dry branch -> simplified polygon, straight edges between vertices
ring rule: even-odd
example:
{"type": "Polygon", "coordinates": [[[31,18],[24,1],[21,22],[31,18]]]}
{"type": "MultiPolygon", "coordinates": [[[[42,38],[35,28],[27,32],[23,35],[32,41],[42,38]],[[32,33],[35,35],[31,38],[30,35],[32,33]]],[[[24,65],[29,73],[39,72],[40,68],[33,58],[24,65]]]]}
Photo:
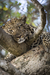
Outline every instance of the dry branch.
{"type": "Polygon", "coordinates": [[[4,71],[9,73],[11,75],[26,75],[24,74],[15,68],[11,63],[4,61],[6,60],[1,60],[0,58],[0,68],[4,70],[4,71]]]}

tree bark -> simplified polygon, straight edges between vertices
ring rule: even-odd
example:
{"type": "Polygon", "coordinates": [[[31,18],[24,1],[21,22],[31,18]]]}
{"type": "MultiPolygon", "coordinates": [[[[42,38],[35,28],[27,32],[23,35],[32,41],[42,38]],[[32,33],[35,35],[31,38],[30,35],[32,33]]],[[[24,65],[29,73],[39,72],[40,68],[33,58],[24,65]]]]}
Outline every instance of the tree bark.
{"type": "Polygon", "coordinates": [[[50,75],[50,54],[46,52],[45,51],[42,46],[43,45],[39,45],[38,47],[32,49],[26,53],[18,57],[11,62],[19,71],[26,74],[27,75],[50,75]]]}
{"type": "MultiPolygon", "coordinates": [[[[11,75],[50,75],[50,54],[46,52],[45,51],[42,46],[43,45],[39,45],[38,47],[32,49],[26,53],[24,53],[24,54],[20,56],[15,58],[15,59],[11,61],[11,63],[4,60],[1,60],[0,58],[0,68],[4,71],[10,74],[11,75]]],[[[7,74],[6,73],[6,75],[7,75],[7,74]]]]}
{"type": "Polygon", "coordinates": [[[0,58],[0,68],[4,71],[10,74],[11,75],[26,75],[24,74],[15,68],[11,63],[4,60],[1,60],[0,58]]]}

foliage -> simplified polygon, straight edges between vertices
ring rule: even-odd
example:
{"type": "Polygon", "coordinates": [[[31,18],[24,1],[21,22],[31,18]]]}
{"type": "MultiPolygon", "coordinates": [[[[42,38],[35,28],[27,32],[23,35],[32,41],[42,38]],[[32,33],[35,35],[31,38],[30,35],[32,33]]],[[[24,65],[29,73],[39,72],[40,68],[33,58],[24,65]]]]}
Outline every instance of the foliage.
{"type": "MultiPolygon", "coordinates": [[[[1,25],[5,24],[7,20],[12,18],[13,17],[18,17],[16,18],[22,17],[20,16],[24,14],[20,13],[19,12],[19,6],[22,4],[16,1],[6,0],[8,1],[4,0],[6,1],[1,0],[0,3],[0,12],[1,10],[0,15],[0,25],[1,25]],[[15,10],[16,10],[16,11],[15,12],[15,10]]],[[[35,5],[34,7],[33,3],[29,3],[28,1],[27,6],[27,11],[28,12],[24,13],[27,17],[27,19],[26,23],[28,24],[32,24],[33,20],[36,19],[38,19],[34,17],[33,14],[33,9],[35,9],[35,5]]],[[[36,9],[34,12],[35,14],[36,9]]],[[[36,25],[34,24],[33,24],[34,26],[36,25]]]]}
{"type": "Polygon", "coordinates": [[[14,11],[12,11],[13,8],[19,9],[19,7],[21,5],[21,3],[19,3],[16,1],[15,2],[12,2],[11,0],[8,0],[6,1],[6,0],[4,1],[4,0],[0,1],[0,10],[1,12],[0,12],[0,25],[2,25],[5,24],[6,21],[7,21],[7,19],[8,19],[14,16],[14,14],[18,14],[18,15],[15,15],[15,16],[18,16],[19,15],[19,13],[17,13],[17,10],[16,13],[14,11]]]}

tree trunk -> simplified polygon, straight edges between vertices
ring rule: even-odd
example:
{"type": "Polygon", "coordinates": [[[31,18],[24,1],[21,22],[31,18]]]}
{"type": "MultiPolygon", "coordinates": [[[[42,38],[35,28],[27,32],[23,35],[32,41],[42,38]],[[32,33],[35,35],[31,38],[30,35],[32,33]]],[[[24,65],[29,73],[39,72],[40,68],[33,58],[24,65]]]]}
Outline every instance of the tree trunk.
{"type": "Polygon", "coordinates": [[[26,53],[18,57],[11,62],[19,71],[26,74],[27,75],[50,75],[50,54],[45,52],[45,51],[42,46],[42,45],[37,46],[39,47],[34,48],[26,53]]]}
{"type": "MultiPolygon", "coordinates": [[[[9,73],[11,75],[50,75],[50,54],[46,52],[45,51],[42,46],[43,45],[39,45],[39,46],[32,49],[26,53],[24,53],[24,54],[20,56],[15,58],[15,59],[11,61],[11,63],[7,61],[7,62],[4,60],[0,60],[0,67],[3,71],[7,72],[5,75],[7,75],[7,73],[9,73]],[[13,72],[12,73],[12,71],[13,71],[13,72]]],[[[1,75],[2,75],[2,74],[1,73],[1,75]]]]}

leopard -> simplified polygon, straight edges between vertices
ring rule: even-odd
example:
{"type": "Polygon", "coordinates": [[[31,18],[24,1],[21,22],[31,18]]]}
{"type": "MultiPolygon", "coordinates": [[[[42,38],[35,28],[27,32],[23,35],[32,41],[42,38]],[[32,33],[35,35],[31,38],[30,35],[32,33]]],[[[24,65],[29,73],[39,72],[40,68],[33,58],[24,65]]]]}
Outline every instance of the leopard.
{"type": "MultiPolygon", "coordinates": [[[[24,42],[32,37],[33,37],[35,30],[36,32],[37,27],[35,27],[31,25],[26,24],[26,16],[22,16],[20,19],[16,18],[16,17],[11,19],[10,21],[6,22],[7,23],[3,26],[2,27],[5,32],[12,36],[12,37],[16,42],[20,44],[24,42]]],[[[31,48],[33,48],[41,44],[42,44],[46,52],[50,53],[50,33],[48,32],[42,32],[39,36],[33,43],[31,46],[31,48]]]]}

